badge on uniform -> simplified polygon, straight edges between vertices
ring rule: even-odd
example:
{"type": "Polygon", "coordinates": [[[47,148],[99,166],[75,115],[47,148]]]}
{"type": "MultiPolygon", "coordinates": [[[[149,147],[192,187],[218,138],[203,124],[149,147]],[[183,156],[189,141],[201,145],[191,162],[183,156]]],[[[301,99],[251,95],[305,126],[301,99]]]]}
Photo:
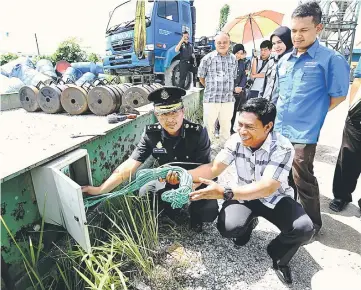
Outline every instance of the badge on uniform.
{"type": "Polygon", "coordinates": [[[153,148],[153,153],[157,153],[166,154],[167,152],[165,148],[163,148],[163,146],[161,142],[160,141],[156,144],[156,148],[153,148]]]}

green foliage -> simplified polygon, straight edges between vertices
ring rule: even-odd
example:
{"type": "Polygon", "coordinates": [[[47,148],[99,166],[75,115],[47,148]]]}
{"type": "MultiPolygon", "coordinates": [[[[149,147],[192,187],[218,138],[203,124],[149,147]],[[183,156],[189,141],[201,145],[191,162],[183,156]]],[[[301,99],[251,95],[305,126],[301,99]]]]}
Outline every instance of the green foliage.
{"type": "Polygon", "coordinates": [[[89,56],[88,57],[87,60],[91,62],[96,62],[94,63],[99,62],[101,61],[101,58],[95,53],[91,53],[87,55],[89,56]]]}
{"type": "Polygon", "coordinates": [[[60,43],[60,44],[55,52],[52,56],[53,61],[56,62],[61,60],[65,60],[69,62],[69,63],[76,62],[86,61],[86,53],[85,51],[81,49],[79,42],[76,38],[70,38],[60,43]]]}
{"type": "Polygon", "coordinates": [[[0,65],[3,65],[11,61],[12,60],[16,59],[19,57],[15,54],[11,53],[8,53],[0,55],[0,65]]]}
{"type": "Polygon", "coordinates": [[[221,31],[223,27],[224,27],[227,22],[228,17],[230,13],[230,6],[227,4],[226,4],[221,8],[220,13],[219,24],[218,31],[221,31]]]}

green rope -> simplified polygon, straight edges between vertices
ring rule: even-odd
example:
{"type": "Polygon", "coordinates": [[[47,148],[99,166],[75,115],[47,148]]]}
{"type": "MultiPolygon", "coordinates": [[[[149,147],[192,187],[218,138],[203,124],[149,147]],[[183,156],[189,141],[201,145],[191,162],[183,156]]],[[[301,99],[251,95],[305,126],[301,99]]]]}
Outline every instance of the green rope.
{"type": "Polygon", "coordinates": [[[167,202],[171,204],[172,208],[180,208],[189,201],[189,195],[192,190],[192,176],[184,169],[180,167],[174,166],[168,166],[166,167],[161,167],[153,169],[147,169],[139,170],[136,174],[135,180],[131,182],[118,191],[101,195],[102,196],[95,196],[87,197],[84,202],[86,208],[93,206],[107,199],[115,197],[129,194],[139,189],[150,181],[159,179],[160,178],[164,179],[169,171],[171,170],[179,174],[180,179],[179,188],[166,191],[161,196],[162,200],[167,202]]]}

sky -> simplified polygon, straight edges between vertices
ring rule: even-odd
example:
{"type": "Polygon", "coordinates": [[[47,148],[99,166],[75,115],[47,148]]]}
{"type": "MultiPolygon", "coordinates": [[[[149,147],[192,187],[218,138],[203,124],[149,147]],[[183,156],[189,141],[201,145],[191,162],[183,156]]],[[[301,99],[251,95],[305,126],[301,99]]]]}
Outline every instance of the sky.
{"type": "MultiPolygon", "coordinates": [[[[48,0],[2,0],[0,22],[0,53],[8,51],[16,53],[21,52],[29,54],[35,54],[37,50],[34,34],[36,33],[41,54],[52,54],[60,42],[70,37],[75,37],[80,40],[83,47],[90,52],[103,54],[105,47],[104,39],[106,26],[109,18],[109,11],[125,0],[105,0],[101,2],[85,0],[64,0],[60,1],[48,0]]],[[[265,9],[271,9],[285,14],[283,24],[289,25],[291,12],[297,6],[298,0],[215,0],[194,0],[197,11],[197,37],[214,35],[218,22],[220,9],[225,4],[230,4],[230,13],[229,20],[239,16],[265,9]]],[[[361,39],[361,28],[357,30],[356,43],[361,39]]],[[[246,50],[252,46],[248,43],[246,50]]]]}

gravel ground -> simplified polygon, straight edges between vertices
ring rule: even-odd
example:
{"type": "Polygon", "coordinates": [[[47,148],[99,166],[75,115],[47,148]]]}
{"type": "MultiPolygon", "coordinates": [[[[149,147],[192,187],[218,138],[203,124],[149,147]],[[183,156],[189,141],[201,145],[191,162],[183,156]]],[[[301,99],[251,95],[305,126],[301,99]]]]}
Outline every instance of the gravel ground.
{"type": "MultiPolygon", "coordinates": [[[[332,182],[334,167],[341,141],[342,128],[344,123],[344,117],[347,110],[347,104],[343,104],[329,115],[322,132],[315,161],[315,173],[318,179],[321,193],[321,208],[324,225],[319,235],[308,245],[301,247],[291,262],[293,278],[293,285],[289,287],[281,283],[271,267],[271,261],[266,252],[267,244],[280,232],[275,226],[262,218],[254,231],[248,245],[238,249],[234,247],[232,242],[220,236],[214,224],[206,225],[202,233],[195,234],[181,227],[176,227],[175,234],[162,239],[163,244],[172,244],[174,249],[170,249],[165,264],[176,261],[183,263],[182,273],[178,287],[172,287],[172,289],[202,290],[209,289],[293,289],[301,290],[310,289],[341,289],[345,290],[358,289],[361,284],[361,233],[360,210],[357,205],[357,201],[361,196],[361,177],[354,195],[354,202],[348,206],[344,212],[337,214],[328,209],[328,204],[332,196],[332,182]]],[[[220,178],[220,183],[228,183],[235,180],[235,168],[231,166],[220,178]]]]}

